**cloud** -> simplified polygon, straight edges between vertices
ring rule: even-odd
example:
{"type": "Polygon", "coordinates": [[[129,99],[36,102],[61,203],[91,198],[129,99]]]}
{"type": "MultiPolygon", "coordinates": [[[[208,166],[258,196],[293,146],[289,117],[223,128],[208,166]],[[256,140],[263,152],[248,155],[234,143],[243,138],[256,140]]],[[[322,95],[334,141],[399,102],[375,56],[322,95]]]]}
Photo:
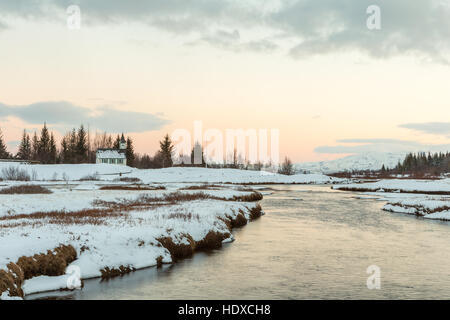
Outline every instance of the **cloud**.
{"type": "Polygon", "coordinates": [[[425,152],[450,151],[450,144],[423,144],[415,141],[395,139],[343,139],[336,141],[342,144],[331,146],[318,146],[314,151],[318,153],[335,154],[356,154],[376,152],[402,153],[423,151],[425,152]]]}
{"type": "Polygon", "coordinates": [[[259,52],[271,52],[277,49],[278,45],[271,41],[267,39],[259,39],[248,41],[242,41],[240,33],[238,30],[229,31],[220,29],[212,33],[207,35],[202,36],[199,40],[187,44],[190,45],[198,45],[204,43],[220,49],[230,50],[236,52],[244,51],[259,52]]]}
{"type": "Polygon", "coordinates": [[[428,122],[426,123],[412,123],[402,124],[398,126],[400,127],[410,129],[424,133],[431,134],[439,135],[443,135],[449,137],[450,139],[450,122],[428,122]]]}
{"type": "Polygon", "coordinates": [[[81,124],[91,124],[97,129],[110,132],[141,132],[157,130],[170,122],[154,114],[119,110],[109,106],[105,106],[99,107],[94,110],[72,104],[63,100],[58,102],[39,102],[28,105],[18,106],[5,105],[0,103],[0,119],[12,116],[19,118],[30,124],[41,124],[45,122],[62,131],[81,124]]]}
{"type": "MultiPolygon", "coordinates": [[[[400,55],[417,55],[439,63],[448,63],[450,47],[450,0],[422,0],[412,5],[410,0],[379,0],[375,3],[381,8],[381,30],[369,30],[366,25],[368,15],[366,11],[369,6],[374,4],[373,0],[273,0],[265,1],[249,0],[245,1],[229,0],[135,0],[131,2],[120,0],[48,0],[44,2],[20,0],[14,1],[1,1],[0,12],[22,16],[43,17],[49,18],[54,12],[49,7],[64,12],[68,5],[75,3],[81,7],[83,20],[90,24],[98,24],[132,22],[139,22],[177,34],[195,33],[199,38],[214,46],[220,45],[224,38],[210,37],[216,29],[231,30],[267,30],[267,34],[272,33],[282,35],[275,40],[283,42],[287,39],[290,44],[285,44],[291,56],[297,58],[353,50],[361,51],[375,58],[387,58],[400,55]]],[[[275,45],[275,41],[260,40],[255,36],[245,45],[241,46],[239,51],[250,50],[271,51],[275,45]]],[[[222,49],[231,49],[226,43],[222,44],[222,49]]]]}

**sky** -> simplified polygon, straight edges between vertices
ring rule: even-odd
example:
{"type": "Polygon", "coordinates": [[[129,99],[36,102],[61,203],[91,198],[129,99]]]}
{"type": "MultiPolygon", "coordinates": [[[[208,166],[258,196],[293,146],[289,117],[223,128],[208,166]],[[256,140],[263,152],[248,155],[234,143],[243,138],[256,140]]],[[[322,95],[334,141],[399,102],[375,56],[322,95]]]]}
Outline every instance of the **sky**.
{"type": "Polygon", "coordinates": [[[40,128],[45,121],[58,137],[83,123],[93,132],[125,133],[133,138],[137,153],[154,153],[163,135],[178,129],[193,130],[194,121],[202,121],[203,129],[279,129],[280,157],[288,156],[295,162],[328,160],[355,153],[370,152],[450,151],[450,1],[423,0],[412,4],[407,0],[219,0],[70,0],[2,0],[0,4],[0,127],[11,152],[15,151],[24,128],[31,132],[40,128]],[[366,10],[371,4],[380,8],[378,17],[366,10]],[[379,28],[368,28],[368,19],[377,19],[379,28]],[[81,12],[72,11],[75,4],[81,12]]]}

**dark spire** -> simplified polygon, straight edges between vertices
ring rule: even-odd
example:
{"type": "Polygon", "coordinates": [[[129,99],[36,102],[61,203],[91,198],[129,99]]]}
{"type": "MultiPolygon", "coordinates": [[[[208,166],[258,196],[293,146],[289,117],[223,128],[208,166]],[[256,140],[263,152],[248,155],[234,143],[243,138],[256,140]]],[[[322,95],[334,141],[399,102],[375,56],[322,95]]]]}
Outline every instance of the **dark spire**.
{"type": "Polygon", "coordinates": [[[122,132],[121,141],[122,143],[126,143],[126,141],[123,133],[122,132]]]}

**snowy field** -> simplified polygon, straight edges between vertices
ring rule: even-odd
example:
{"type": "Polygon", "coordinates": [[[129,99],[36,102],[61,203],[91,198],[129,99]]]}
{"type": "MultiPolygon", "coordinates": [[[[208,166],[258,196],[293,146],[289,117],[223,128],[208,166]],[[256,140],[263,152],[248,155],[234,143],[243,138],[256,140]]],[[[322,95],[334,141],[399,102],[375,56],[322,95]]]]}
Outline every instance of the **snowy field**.
{"type": "MultiPolygon", "coordinates": [[[[0,194],[0,270],[8,270],[7,264],[16,263],[20,257],[31,257],[36,254],[44,253],[61,245],[70,245],[76,250],[77,258],[67,266],[68,274],[53,276],[41,275],[25,280],[21,287],[25,295],[50,290],[66,289],[73,279],[73,270],[79,270],[81,279],[104,276],[104,270],[133,270],[157,265],[159,263],[173,263],[178,251],[191,253],[197,249],[216,247],[223,242],[231,242],[233,238],[231,231],[232,227],[241,226],[261,214],[260,208],[256,201],[262,195],[241,186],[214,186],[191,190],[192,184],[171,184],[164,190],[99,190],[106,185],[95,181],[81,181],[76,185],[46,184],[52,194],[0,194]]],[[[9,298],[9,292],[0,293],[3,299],[9,298]]],[[[110,185],[125,187],[123,183],[110,183],[110,185]]],[[[8,188],[9,184],[0,188],[0,190],[8,188]]]]}
{"type": "Polygon", "coordinates": [[[376,199],[382,201],[387,201],[382,210],[393,212],[422,216],[426,219],[443,220],[450,221],[450,179],[434,180],[413,180],[408,179],[404,180],[381,180],[377,182],[368,183],[336,185],[331,187],[336,190],[363,192],[365,193],[358,193],[358,198],[363,199],[376,199]]]}
{"type": "Polygon", "coordinates": [[[87,178],[88,177],[95,177],[100,180],[111,181],[120,177],[138,178],[145,183],[225,183],[248,184],[256,183],[313,184],[342,183],[347,180],[327,176],[322,174],[301,174],[288,176],[262,171],[255,171],[232,169],[185,168],[146,169],[142,170],[126,166],[103,164],[80,164],[72,165],[68,164],[54,165],[32,165],[12,163],[0,163],[0,178],[1,176],[1,170],[13,167],[26,171],[33,181],[73,181],[87,178]]]}

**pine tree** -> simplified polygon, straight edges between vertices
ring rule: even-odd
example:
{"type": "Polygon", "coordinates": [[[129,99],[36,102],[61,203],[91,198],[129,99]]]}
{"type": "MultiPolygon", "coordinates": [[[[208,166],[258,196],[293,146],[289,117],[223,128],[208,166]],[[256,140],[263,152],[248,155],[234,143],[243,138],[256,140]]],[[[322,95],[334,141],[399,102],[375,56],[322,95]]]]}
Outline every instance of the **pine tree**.
{"type": "Polygon", "coordinates": [[[31,156],[32,160],[38,160],[39,144],[39,140],[36,131],[35,131],[33,136],[32,143],[32,154],[31,156]]]}
{"type": "Polygon", "coordinates": [[[87,153],[88,149],[87,144],[87,135],[83,125],[82,124],[78,130],[78,132],[76,144],[76,151],[75,149],[76,157],[76,162],[78,163],[87,161],[87,153]]]}
{"type": "Polygon", "coordinates": [[[45,122],[44,125],[42,129],[38,146],[38,160],[42,163],[46,164],[50,163],[50,135],[45,122]]]}
{"type": "Polygon", "coordinates": [[[69,137],[71,137],[67,134],[66,134],[61,141],[61,145],[60,158],[62,163],[69,163],[70,156],[69,153],[69,137]]]}
{"type": "Polygon", "coordinates": [[[68,152],[68,163],[76,163],[76,156],[77,140],[77,136],[75,128],[73,128],[69,135],[68,152]]]}
{"type": "Polygon", "coordinates": [[[56,144],[53,133],[52,132],[50,136],[49,151],[49,163],[54,164],[57,162],[57,151],[56,144]]]}
{"type": "Polygon", "coordinates": [[[160,140],[160,146],[159,155],[161,163],[160,163],[163,168],[167,167],[171,167],[173,164],[172,157],[173,153],[173,149],[174,147],[170,138],[168,134],[167,133],[161,142],[160,140]]]}
{"type": "Polygon", "coordinates": [[[135,158],[134,149],[132,141],[133,140],[129,137],[127,137],[127,142],[126,155],[127,165],[131,167],[135,166],[134,165],[135,158]]]}
{"type": "Polygon", "coordinates": [[[15,156],[18,158],[24,160],[30,160],[32,156],[32,151],[30,138],[26,131],[27,130],[24,130],[22,138],[17,155],[15,156]]]}
{"type": "Polygon", "coordinates": [[[10,155],[7,150],[5,142],[4,143],[2,132],[0,128],[0,159],[5,159],[10,158],[10,155]]]}

